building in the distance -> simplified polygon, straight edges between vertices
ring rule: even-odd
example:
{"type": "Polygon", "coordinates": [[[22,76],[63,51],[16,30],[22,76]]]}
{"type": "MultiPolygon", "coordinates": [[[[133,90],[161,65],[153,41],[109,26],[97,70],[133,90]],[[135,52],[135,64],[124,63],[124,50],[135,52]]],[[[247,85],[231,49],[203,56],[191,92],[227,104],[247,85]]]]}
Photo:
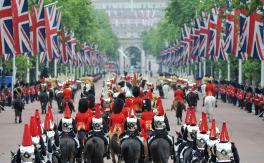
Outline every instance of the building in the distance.
{"type": "Polygon", "coordinates": [[[150,68],[154,71],[156,63],[152,56],[149,62],[148,60],[142,46],[141,33],[155,25],[164,15],[167,4],[167,0],[91,0],[96,9],[104,10],[110,18],[111,25],[113,30],[119,39],[121,46],[119,49],[119,60],[120,68],[121,72],[125,70],[127,71],[131,70],[132,72],[134,67],[139,71],[144,72],[150,68]]]}

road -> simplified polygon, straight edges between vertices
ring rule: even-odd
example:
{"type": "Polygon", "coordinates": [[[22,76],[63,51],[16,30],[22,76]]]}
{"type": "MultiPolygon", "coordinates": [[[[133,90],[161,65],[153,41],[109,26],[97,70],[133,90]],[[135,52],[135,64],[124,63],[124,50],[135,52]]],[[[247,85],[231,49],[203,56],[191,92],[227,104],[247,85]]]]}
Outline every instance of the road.
{"type": "MultiPolygon", "coordinates": [[[[264,132],[263,127],[264,123],[261,119],[238,108],[230,104],[226,104],[218,101],[218,107],[216,111],[216,117],[217,125],[220,129],[223,121],[225,121],[228,123],[229,133],[232,141],[236,143],[241,160],[242,163],[263,163],[264,143],[264,132]]],[[[0,128],[1,132],[0,137],[0,163],[6,163],[10,162],[10,150],[15,151],[22,140],[23,128],[24,123],[29,123],[30,115],[34,114],[34,110],[37,108],[40,109],[40,105],[39,102],[34,102],[34,103],[26,105],[26,109],[23,113],[23,123],[21,124],[14,124],[14,111],[10,108],[7,107],[5,112],[0,113],[0,128]]],[[[175,135],[175,130],[179,131],[180,125],[179,127],[176,123],[175,113],[170,111],[169,110],[172,103],[173,93],[174,92],[170,91],[168,96],[169,98],[163,100],[164,108],[167,109],[167,114],[170,122],[171,130],[170,134],[175,135]]],[[[99,93],[101,89],[102,85],[102,79],[95,84],[96,92],[96,100],[98,101],[99,97],[99,93]]],[[[57,107],[55,101],[53,104],[54,107],[55,119],[57,122],[63,116],[57,113],[57,107]]],[[[75,105],[77,107],[77,102],[80,96],[76,94],[75,105]]],[[[201,107],[201,101],[198,102],[198,107],[201,107]]],[[[41,116],[43,121],[44,117],[45,116],[41,116]]],[[[110,163],[110,160],[105,161],[110,163]]]]}

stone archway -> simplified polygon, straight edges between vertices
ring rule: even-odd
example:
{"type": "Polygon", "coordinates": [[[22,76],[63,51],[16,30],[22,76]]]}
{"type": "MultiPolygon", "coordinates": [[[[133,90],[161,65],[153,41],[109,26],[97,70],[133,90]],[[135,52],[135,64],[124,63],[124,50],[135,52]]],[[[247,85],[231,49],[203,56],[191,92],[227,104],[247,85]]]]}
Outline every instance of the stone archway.
{"type": "Polygon", "coordinates": [[[142,53],[140,49],[134,46],[133,46],[126,48],[124,51],[125,55],[128,56],[130,65],[130,71],[134,71],[141,72],[141,54],[142,56],[141,52],[142,53]]]}

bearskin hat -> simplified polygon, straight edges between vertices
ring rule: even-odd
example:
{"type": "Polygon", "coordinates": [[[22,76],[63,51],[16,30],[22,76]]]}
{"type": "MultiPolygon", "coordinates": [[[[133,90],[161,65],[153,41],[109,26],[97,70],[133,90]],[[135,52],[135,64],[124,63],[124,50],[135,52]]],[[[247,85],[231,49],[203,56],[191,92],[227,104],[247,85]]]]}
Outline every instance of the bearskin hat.
{"type": "Polygon", "coordinates": [[[79,100],[78,111],[81,113],[85,113],[87,111],[88,107],[88,105],[87,98],[82,98],[79,100]]]}
{"type": "Polygon", "coordinates": [[[93,108],[95,105],[95,99],[94,95],[90,94],[89,94],[87,98],[88,103],[87,104],[88,109],[89,108],[93,108]]]}
{"type": "Polygon", "coordinates": [[[149,99],[145,99],[141,102],[143,102],[142,109],[144,111],[151,111],[151,100],[149,99]]]}
{"type": "Polygon", "coordinates": [[[132,90],[132,93],[134,97],[139,97],[140,95],[140,88],[138,86],[134,86],[132,90]]]}
{"type": "Polygon", "coordinates": [[[113,112],[113,113],[117,114],[121,112],[124,106],[124,101],[122,99],[118,98],[114,101],[114,105],[112,110],[113,112]]]}
{"type": "Polygon", "coordinates": [[[253,91],[252,87],[248,87],[246,91],[247,92],[251,92],[252,93],[253,91]]]}
{"type": "Polygon", "coordinates": [[[116,97],[120,99],[122,99],[125,103],[126,97],[124,93],[118,93],[120,94],[116,97]]]}
{"type": "Polygon", "coordinates": [[[117,84],[121,87],[121,88],[125,86],[125,81],[122,81],[117,84]]]}

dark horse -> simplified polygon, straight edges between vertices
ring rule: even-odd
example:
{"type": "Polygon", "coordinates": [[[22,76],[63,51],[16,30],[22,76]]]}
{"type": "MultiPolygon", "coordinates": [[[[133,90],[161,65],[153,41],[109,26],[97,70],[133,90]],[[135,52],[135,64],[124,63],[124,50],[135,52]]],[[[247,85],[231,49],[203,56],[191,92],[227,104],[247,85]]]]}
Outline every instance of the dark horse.
{"type": "Polygon", "coordinates": [[[154,138],[156,139],[152,141],[149,145],[149,152],[152,158],[154,163],[167,163],[169,159],[171,152],[171,148],[170,144],[166,139],[162,138],[154,138]]]}
{"type": "Polygon", "coordinates": [[[52,89],[48,89],[48,100],[51,107],[52,107],[52,104],[54,96],[54,90],[52,89]]]}
{"type": "Polygon", "coordinates": [[[71,112],[75,112],[73,101],[70,99],[63,99],[62,102],[62,110],[63,112],[66,106],[66,104],[67,102],[69,107],[71,111],[71,112]]]}
{"type": "Polygon", "coordinates": [[[41,105],[42,114],[45,114],[46,112],[47,105],[49,98],[48,100],[48,95],[46,91],[45,89],[43,92],[42,90],[38,96],[40,97],[38,97],[41,105]]]}
{"type": "Polygon", "coordinates": [[[60,137],[60,141],[61,157],[62,163],[74,163],[75,161],[75,155],[77,151],[74,139],[70,137],[66,134],[62,134],[61,139],[60,137]]]}
{"type": "Polygon", "coordinates": [[[18,97],[14,97],[16,98],[13,100],[13,107],[15,111],[15,123],[17,123],[17,116],[19,119],[19,123],[23,122],[22,121],[22,110],[24,110],[24,103],[22,99],[23,98],[18,97]]]}
{"type": "Polygon", "coordinates": [[[128,138],[122,141],[121,142],[121,156],[123,160],[124,158],[125,163],[144,163],[143,152],[143,148],[141,142],[135,138],[131,137],[132,138],[128,138]]]}
{"type": "Polygon", "coordinates": [[[62,91],[56,91],[55,94],[55,98],[57,102],[59,112],[62,113],[63,111],[62,107],[63,93],[62,91]]]}
{"type": "Polygon", "coordinates": [[[104,157],[107,148],[103,139],[97,136],[92,136],[94,137],[89,138],[86,143],[85,146],[83,154],[84,156],[84,163],[103,163],[104,161],[104,157]]]}
{"type": "Polygon", "coordinates": [[[183,103],[181,102],[183,101],[178,100],[174,100],[172,105],[171,110],[175,110],[176,112],[177,124],[180,125],[182,121],[182,114],[183,110],[187,110],[186,109],[183,103]]]}

